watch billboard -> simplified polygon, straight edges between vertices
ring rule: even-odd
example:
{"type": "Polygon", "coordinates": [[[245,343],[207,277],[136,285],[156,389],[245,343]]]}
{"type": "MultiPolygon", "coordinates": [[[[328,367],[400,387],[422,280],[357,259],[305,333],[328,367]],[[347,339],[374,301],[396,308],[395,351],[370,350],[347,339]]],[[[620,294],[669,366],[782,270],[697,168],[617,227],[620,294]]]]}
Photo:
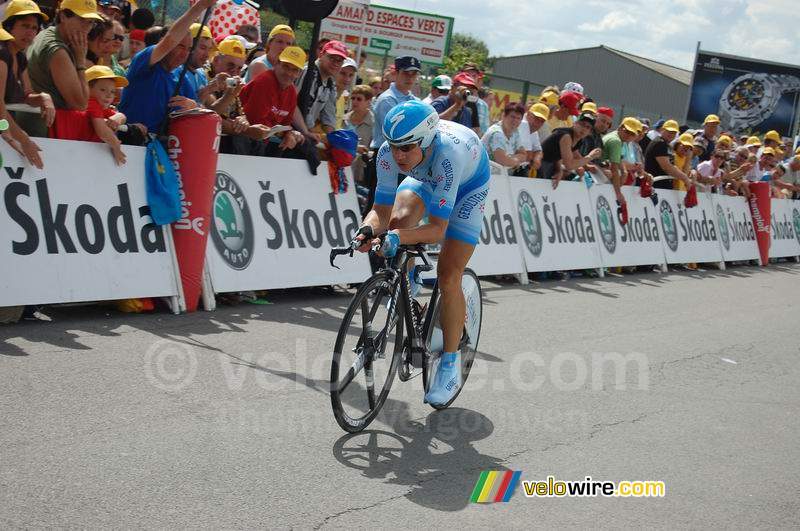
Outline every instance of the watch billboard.
{"type": "Polygon", "coordinates": [[[719,114],[722,129],[739,134],[762,134],[774,129],[787,138],[792,135],[800,98],[800,67],[698,50],[696,58],[687,115],[687,123],[701,123],[708,114],[719,114]]]}

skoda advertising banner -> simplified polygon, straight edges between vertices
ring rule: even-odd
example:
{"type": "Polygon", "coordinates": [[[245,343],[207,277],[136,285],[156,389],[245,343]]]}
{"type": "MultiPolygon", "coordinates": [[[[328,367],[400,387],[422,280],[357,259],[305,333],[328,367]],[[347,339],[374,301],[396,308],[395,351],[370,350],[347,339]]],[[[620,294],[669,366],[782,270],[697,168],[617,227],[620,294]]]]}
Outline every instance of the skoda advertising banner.
{"type": "Polygon", "coordinates": [[[594,185],[589,191],[598,229],[598,237],[603,266],[609,267],[665,264],[665,255],[658,226],[659,220],[658,208],[650,198],[641,198],[638,187],[625,186],[622,190],[628,206],[629,219],[626,225],[621,225],[617,212],[616,196],[612,185],[594,185]]]}
{"type": "Polygon", "coordinates": [[[489,275],[512,274],[526,273],[526,269],[520,245],[520,230],[519,219],[511,203],[511,188],[509,176],[492,175],[489,194],[482,208],[484,212],[483,228],[481,233],[480,240],[468,265],[480,276],[489,275]]]}
{"type": "Polygon", "coordinates": [[[796,201],[781,199],[773,199],[771,209],[771,233],[769,258],[792,257],[800,256],[800,201],[796,201]]]}
{"type": "Polygon", "coordinates": [[[46,171],[34,169],[7,145],[2,148],[3,161],[2,184],[4,201],[0,209],[0,306],[88,301],[177,295],[178,287],[172,259],[163,228],[154,224],[149,216],[143,171],[145,155],[144,148],[124,146],[128,163],[117,167],[106,145],[101,144],[37,138],[46,171]]]}
{"type": "Polygon", "coordinates": [[[584,183],[562,182],[555,191],[550,180],[522,178],[511,178],[512,205],[518,218],[526,267],[529,272],[598,268],[602,266],[597,241],[598,235],[594,212],[584,183]]]}
{"type": "Polygon", "coordinates": [[[759,251],[751,213],[748,203],[743,197],[735,197],[719,194],[711,195],[712,204],[717,222],[718,236],[724,261],[759,260],[759,251]]]}
{"type": "Polygon", "coordinates": [[[699,51],[696,60],[687,117],[688,122],[701,123],[708,114],[718,114],[721,120],[722,130],[743,134],[762,134],[774,129],[784,136],[791,136],[800,92],[800,67],[711,52],[699,51]]]}
{"type": "Polygon", "coordinates": [[[698,193],[698,204],[691,208],[684,207],[685,192],[656,189],[658,196],[658,205],[659,227],[668,264],[676,264],[710,262],[722,262],[722,256],[718,238],[717,217],[712,206],[711,199],[704,194],[698,193]]]}
{"type": "Polygon", "coordinates": [[[214,292],[224,292],[361,282],[368,278],[371,272],[366,254],[356,253],[352,259],[344,255],[335,262],[341,269],[330,267],[329,256],[331,248],[346,246],[358,227],[361,219],[351,175],[348,170],[349,190],[342,194],[332,194],[328,177],[310,175],[306,161],[271,158],[266,162],[264,158],[227,155],[220,155],[214,184],[213,219],[207,254],[214,292]]]}

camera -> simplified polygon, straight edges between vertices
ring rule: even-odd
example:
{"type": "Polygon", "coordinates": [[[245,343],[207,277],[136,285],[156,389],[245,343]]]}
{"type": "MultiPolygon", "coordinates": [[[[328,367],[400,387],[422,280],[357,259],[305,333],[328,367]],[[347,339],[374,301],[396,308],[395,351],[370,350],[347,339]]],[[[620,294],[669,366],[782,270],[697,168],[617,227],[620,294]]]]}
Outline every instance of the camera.
{"type": "Polygon", "coordinates": [[[470,90],[464,90],[462,94],[462,98],[464,101],[468,101],[469,98],[472,94],[470,90]]]}
{"type": "Polygon", "coordinates": [[[235,87],[237,86],[239,82],[239,78],[237,77],[228,77],[230,78],[226,78],[225,82],[227,87],[235,87]]]}

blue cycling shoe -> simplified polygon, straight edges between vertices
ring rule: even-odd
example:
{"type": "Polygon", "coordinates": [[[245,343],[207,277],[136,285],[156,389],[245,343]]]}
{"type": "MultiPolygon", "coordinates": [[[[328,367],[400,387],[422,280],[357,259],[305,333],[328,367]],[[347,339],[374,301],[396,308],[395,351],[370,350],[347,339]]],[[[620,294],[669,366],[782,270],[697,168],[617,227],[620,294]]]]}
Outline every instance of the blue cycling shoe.
{"type": "Polygon", "coordinates": [[[433,382],[429,390],[425,396],[425,402],[435,406],[441,406],[446,404],[451,401],[461,387],[462,383],[461,372],[461,365],[458,353],[443,353],[433,382]]]}

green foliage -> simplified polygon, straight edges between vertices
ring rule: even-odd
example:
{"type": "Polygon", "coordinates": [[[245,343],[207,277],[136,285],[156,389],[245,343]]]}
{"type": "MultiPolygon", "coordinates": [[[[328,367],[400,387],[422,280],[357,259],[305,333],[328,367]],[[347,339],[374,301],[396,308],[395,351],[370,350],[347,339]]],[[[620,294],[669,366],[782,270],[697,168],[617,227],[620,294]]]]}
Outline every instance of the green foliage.
{"type": "Polygon", "coordinates": [[[458,33],[454,33],[451,40],[449,55],[445,58],[443,71],[449,74],[458,72],[464,63],[470,62],[477,64],[480,69],[485,72],[489,70],[492,66],[489,57],[489,50],[487,45],[480,39],[471,35],[458,33]]]}

